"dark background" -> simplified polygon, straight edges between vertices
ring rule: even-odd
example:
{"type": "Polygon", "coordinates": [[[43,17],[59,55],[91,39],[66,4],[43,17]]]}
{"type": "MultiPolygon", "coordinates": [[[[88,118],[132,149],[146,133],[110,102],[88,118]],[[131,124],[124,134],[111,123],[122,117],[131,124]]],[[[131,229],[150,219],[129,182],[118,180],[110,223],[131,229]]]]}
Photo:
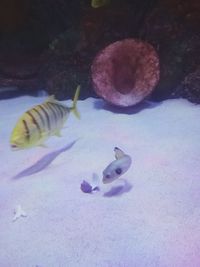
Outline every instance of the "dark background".
{"type": "Polygon", "coordinates": [[[54,94],[59,99],[71,98],[78,83],[82,84],[81,98],[83,99],[89,96],[95,96],[91,82],[90,68],[95,56],[99,51],[112,42],[126,38],[138,38],[148,42],[154,46],[160,58],[160,80],[151,97],[152,100],[161,100],[176,97],[184,97],[193,102],[200,103],[200,0],[111,0],[111,4],[100,8],[92,8],[89,0],[0,0],[0,91],[5,92],[5,86],[18,89],[0,95],[10,97],[17,93],[35,95],[39,89],[45,89],[50,94],[54,94]]]}

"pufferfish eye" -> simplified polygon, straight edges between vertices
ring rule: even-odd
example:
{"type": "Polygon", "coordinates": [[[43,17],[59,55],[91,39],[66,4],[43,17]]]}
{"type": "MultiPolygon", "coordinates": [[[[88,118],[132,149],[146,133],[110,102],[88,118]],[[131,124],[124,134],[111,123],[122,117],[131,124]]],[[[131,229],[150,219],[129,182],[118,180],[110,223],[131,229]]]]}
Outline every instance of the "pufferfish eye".
{"type": "Polygon", "coordinates": [[[119,175],[122,173],[122,169],[120,168],[118,168],[114,171],[119,175]]]}

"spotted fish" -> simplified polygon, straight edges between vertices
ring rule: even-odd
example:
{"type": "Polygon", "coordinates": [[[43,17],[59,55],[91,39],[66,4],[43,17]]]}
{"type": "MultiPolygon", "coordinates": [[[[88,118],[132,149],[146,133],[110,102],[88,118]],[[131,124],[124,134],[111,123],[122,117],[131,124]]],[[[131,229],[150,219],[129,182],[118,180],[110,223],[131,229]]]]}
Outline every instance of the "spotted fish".
{"type": "Polygon", "coordinates": [[[75,115],[79,118],[79,114],[77,110],[76,106],[80,91],[80,86],[78,86],[76,90],[74,98],[72,107],[68,107],[55,99],[54,96],[50,96],[44,103],[37,105],[30,109],[25,112],[19,119],[11,134],[10,142],[11,148],[15,150],[18,149],[23,149],[28,148],[39,145],[43,145],[45,140],[49,138],[51,135],[55,135],[60,136],[60,131],[68,117],[71,111],[73,111],[75,115]]]}

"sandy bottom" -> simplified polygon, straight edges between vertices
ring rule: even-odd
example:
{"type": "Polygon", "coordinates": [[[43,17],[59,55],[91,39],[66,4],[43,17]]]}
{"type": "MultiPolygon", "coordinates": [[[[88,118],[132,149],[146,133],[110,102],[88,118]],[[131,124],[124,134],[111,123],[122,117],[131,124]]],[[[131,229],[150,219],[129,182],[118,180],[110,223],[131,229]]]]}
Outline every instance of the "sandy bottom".
{"type": "Polygon", "coordinates": [[[123,110],[106,106],[103,101],[91,98],[77,102],[82,120],[78,120],[71,114],[62,132],[62,137],[52,137],[46,142],[47,148],[39,147],[27,150],[11,151],[9,145],[9,138],[16,121],[22,113],[32,106],[43,101],[42,97],[35,98],[26,96],[7,100],[0,101],[0,153],[1,157],[0,180],[0,267],[151,267],[200,267],[200,261],[200,110],[200,106],[192,104],[182,99],[176,100],[168,100],[158,104],[146,103],[134,108],[123,110]],[[133,163],[131,167],[123,177],[108,185],[102,184],[102,171],[114,158],[113,150],[116,145],[132,157],[133,163]],[[41,171],[30,176],[14,179],[15,175],[36,162],[43,156],[65,146],[77,138],[80,138],[72,148],[57,156],[51,164],[41,171]],[[100,186],[100,191],[92,194],[85,194],[80,189],[81,180],[86,180],[92,184],[100,186]],[[19,218],[13,222],[14,210],[19,204],[28,216],[19,218]]]}

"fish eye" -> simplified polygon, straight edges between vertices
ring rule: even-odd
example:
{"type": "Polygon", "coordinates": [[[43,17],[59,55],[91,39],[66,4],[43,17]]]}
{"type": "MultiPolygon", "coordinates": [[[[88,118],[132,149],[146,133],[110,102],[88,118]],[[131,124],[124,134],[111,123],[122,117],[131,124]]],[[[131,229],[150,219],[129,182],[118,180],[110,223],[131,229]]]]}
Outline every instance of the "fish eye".
{"type": "Polygon", "coordinates": [[[10,146],[13,148],[17,148],[17,145],[13,144],[10,146]]]}
{"type": "Polygon", "coordinates": [[[108,173],[106,176],[107,180],[108,179],[111,177],[108,173]]]}
{"type": "Polygon", "coordinates": [[[13,150],[17,150],[19,148],[18,145],[14,144],[11,144],[11,149],[13,150]]]}
{"type": "Polygon", "coordinates": [[[121,168],[117,168],[115,171],[118,175],[122,173],[122,169],[121,168]]]}

